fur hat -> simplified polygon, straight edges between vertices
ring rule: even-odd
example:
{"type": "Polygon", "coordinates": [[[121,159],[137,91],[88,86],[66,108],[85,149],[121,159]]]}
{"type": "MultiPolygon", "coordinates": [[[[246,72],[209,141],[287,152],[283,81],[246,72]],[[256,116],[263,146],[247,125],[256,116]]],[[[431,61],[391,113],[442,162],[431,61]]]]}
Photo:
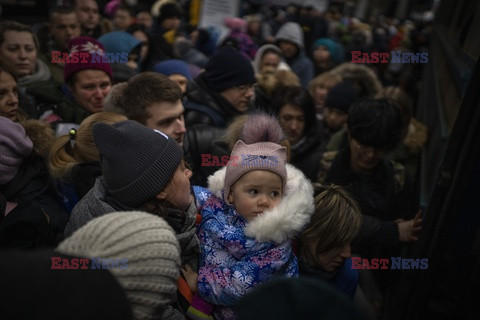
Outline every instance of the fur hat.
{"type": "Polygon", "coordinates": [[[77,56],[79,61],[75,63],[71,62],[66,63],[64,69],[64,82],[67,83],[68,81],[76,72],[89,69],[90,70],[99,70],[104,71],[112,80],[112,71],[110,63],[95,60],[92,54],[100,56],[106,52],[104,46],[94,38],[86,36],[81,36],[72,39],[69,43],[69,54],[71,58],[74,54],[77,56]],[[81,53],[88,53],[85,57],[78,55],[81,53]],[[81,61],[86,59],[86,63],[81,61]]]}
{"type": "Polygon", "coordinates": [[[176,141],[159,130],[151,129],[134,121],[129,120],[110,125],[103,123],[96,123],[93,127],[93,137],[96,145],[101,155],[101,163],[102,171],[107,187],[107,193],[120,203],[129,207],[134,208],[153,198],[163,190],[172,178],[183,157],[183,151],[176,141]]]}
{"type": "Polygon", "coordinates": [[[30,138],[28,137],[24,128],[21,124],[16,123],[5,117],[0,117],[0,186],[9,183],[15,176],[20,166],[25,158],[30,155],[33,149],[33,144],[30,138]]]}
{"type": "Polygon", "coordinates": [[[287,157],[286,148],[278,144],[284,139],[283,132],[278,122],[275,118],[263,113],[250,114],[245,123],[241,139],[235,145],[230,156],[230,161],[227,166],[224,187],[224,199],[226,202],[232,185],[246,173],[256,170],[267,170],[277,174],[282,178],[283,190],[286,190],[287,174],[286,167],[287,157]]]}
{"type": "Polygon", "coordinates": [[[132,212],[117,212],[107,214],[92,220],[74,233],[60,244],[56,250],[61,253],[92,259],[92,268],[94,263],[100,266],[106,261],[113,266],[110,270],[124,290],[130,303],[135,319],[160,319],[164,308],[174,300],[177,287],[176,283],[179,275],[180,263],[180,247],[174,232],[165,220],[157,216],[143,212],[134,211],[132,212]]]}
{"type": "Polygon", "coordinates": [[[220,92],[233,87],[255,83],[256,79],[254,73],[253,67],[250,60],[233,47],[221,47],[210,59],[203,73],[203,78],[209,88],[217,92],[220,92]]]}

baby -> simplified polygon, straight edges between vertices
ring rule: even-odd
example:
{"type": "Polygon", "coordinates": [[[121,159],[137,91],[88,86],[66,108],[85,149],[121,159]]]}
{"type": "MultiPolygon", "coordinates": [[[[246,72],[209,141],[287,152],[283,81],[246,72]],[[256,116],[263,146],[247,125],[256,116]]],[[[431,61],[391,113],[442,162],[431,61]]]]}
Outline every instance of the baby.
{"type": "Polygon", "coordinates": [[[313,200],[313,188],[301,171],[286,163],[286,148],[278,144],[284,139],[280,125],[275,118],[262,114],[253,114],[247,120],[243,130],[242,139],[237,142],[232,151],[229,164],[209,178],[209,189],[194,186],[194,194],[202,215],[202,220],[197,231],[201,246],[201,254],[198,281],[198,295],[194,297],[188,316],[195,319],[203,319],[213,312],[214,318],[225,319],[235,319],[232,306],[244,295],[256,286],[273,278],[282,276],[293,277],[298,275],[298,267],[297,260],[292,250],[291,240],[302,231],[303,227],[307,224],[314,209],[313,200]]]}

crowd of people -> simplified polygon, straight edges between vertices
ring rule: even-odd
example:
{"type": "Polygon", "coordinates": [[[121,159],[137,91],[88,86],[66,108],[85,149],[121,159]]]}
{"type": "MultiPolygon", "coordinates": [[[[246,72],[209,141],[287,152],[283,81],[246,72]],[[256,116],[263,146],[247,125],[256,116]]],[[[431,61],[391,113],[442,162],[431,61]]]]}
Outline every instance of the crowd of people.
{"type": "Polygon", "coordinates": [[[357,270],[352,267],[352,255],[367,259],[405,255],[420,236],[422,217],[418,201],[420,153],[428,138],[428,129],[414,117],[420,64],[352,63],[351,52],[426,52],[429,26],[382,17],[361,21],[332,8],[322,13],[315,5],[281,5],[244,1],[240,17],[225,17],[226,35],[215,27],[199,27],[201,1],[121,1],[74,0],[54,2],[43,24],[28,25],[2,17],[0,31],[0,267],[2,282],[0,314],[12,317],[20,312],[26,317],[42,314],[53,317],[63,311],[83,310],[77,316],[105,315],[128,319],[315,319],[381,319],[384,305],[397,280],[394,273],[382,270],[357,270]],[[35,315],[19,306],[19,299],[36,307],[35,315]],[[85,293],[89,301],[77,300],[67,290],[85,293]],[[19,282],[30,289],[19,292],[19,282]],[[77,263],[87,258],[85,269],[77,263]]]}

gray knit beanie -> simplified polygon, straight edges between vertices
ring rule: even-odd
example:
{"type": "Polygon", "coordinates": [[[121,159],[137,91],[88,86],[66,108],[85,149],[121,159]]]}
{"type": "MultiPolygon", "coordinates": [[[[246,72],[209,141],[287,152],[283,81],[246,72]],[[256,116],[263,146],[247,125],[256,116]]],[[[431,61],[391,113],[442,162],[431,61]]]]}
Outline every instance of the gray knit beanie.
{"type": "Polygon", "coordinates": [[[158,195],[166,186],[173,176],[183,157],[183,150],[175,140],[158,130],[151,129],[134,121],[129,120],[110,125],[102,123],[96,123],[93,127],[93,137],[96,145],[101,155],[101,161],[102,173],[107,186],[107,193],[121,203],[131,208],[135,208],[158,195]]]}
{"type": "Polygon", "coordinates": [[[79,257],[85,257],[93,260],[104,259],[112,259],[124,261],[123,266],[109,269],[125,291],[135,319],[159,319],[163,313],[164,308],[174,301],[177,287],[176,283],[179,275],[180,265],[180,247],[172,229],[165,220],[157,216],[143,212],[134,211],[110,213],[92,220],[61,243],[56,250],[61,253],[79,257]]]}

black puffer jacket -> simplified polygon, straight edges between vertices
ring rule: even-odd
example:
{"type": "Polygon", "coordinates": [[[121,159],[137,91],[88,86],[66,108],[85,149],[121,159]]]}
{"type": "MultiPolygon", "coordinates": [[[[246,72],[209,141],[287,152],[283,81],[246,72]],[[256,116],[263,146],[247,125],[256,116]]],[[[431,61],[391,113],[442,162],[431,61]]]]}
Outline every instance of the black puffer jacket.
{"type": "Polygon", "coordinates": [[[65,210],[52,190],[49,182],[48,173],[44,165],[42,158],[35,156],[31,156],[26,158],[12,181],[5,185],[0,186],[0,194],[2,195],[3,205],[0,205],[0,247],[12,247],[33,248],[43,246],[54,246],[62,240],[63,230],[68,220],[68,216],[65,210]],[[5,216],[6,202],[16,203],[18,205],[5,216]]]}
{"type": "Polygon", "coordinates": [[[186,95],[185,108],[185,123],[187,127],[189,127],[195,124],[205,124],[216,127],[225,128],[228,124],[235,116],[240,115],[240,112],[235,109],[234,106],[218,93],[208,88],[203,78],[203,74],[200,74],[196,79],[189,84],[186,95]]]}

